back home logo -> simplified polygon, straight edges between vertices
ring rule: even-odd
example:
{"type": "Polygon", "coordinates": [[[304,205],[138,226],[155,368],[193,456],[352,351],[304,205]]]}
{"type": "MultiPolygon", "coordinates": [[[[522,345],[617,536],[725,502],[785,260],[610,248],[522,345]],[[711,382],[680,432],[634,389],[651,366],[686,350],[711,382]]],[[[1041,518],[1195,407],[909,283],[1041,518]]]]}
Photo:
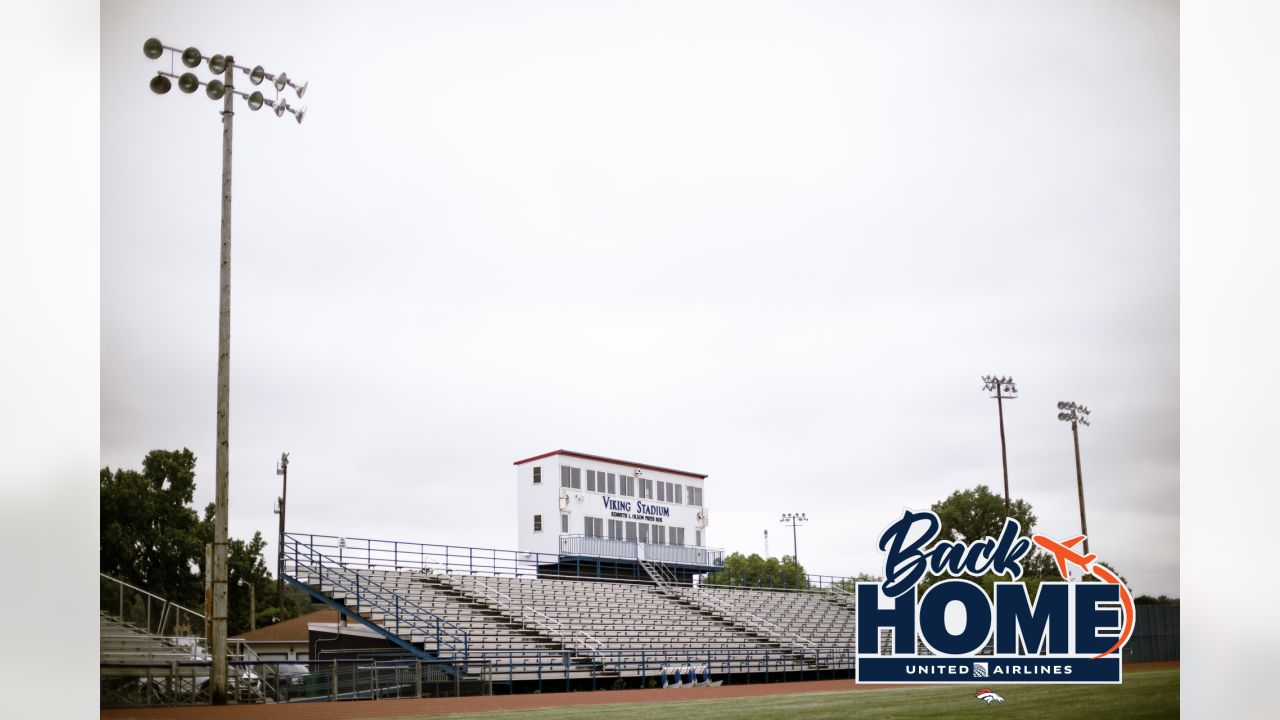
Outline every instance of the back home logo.
{"type": "Polygon", "coordinates": [[[1121,651],[1134,629],[1134,603],[1127,588],[1091,554],[1083,556],[1073,550],[1083,535],[1059,542],[1042,535],[1022,538],[1020,523],[1008,517],[998,538],[986,537],[971,543],[942,541],[932,544],[942,527],[936,513],[906,511],[882,533],[877,547],[886,554],[884,582],[862,582],[857,584],[856,683],[971,683],[977,677],[1005,683],[1121,683],[1121,651]],[[1041,582],[1034,604],[1023,581],[1021,560],[1037,545],[1052,553],[1064,582],[1041,582]],[[917,597],[917,587],[928,575],[981,577],[988,573],[1010,578],[994,585],[994,600],[976,582],[962,577],[941,578],[917,597]],[[1098,578],[1101,582],[1066,582],[1070,565],[1098,578]],[[891,654],[881,654],[881,630],[889,630],[891,654]]]}

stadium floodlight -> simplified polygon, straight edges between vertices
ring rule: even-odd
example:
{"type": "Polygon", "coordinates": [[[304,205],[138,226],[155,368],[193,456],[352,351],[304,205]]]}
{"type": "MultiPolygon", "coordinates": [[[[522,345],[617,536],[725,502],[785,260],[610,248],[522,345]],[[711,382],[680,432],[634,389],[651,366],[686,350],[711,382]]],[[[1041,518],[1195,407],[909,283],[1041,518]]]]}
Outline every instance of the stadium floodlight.
{"type": "Polygon", "coordinates": [[[1081,526],[1081,534],[1085,536],[1083,543],[1084,554],[1088,555],[1088,536],[1083,488],[1078,425],[1089,426],[1088,418],[1090,411],[1086,406],[1072,402],[1058,402],[1058,408],[1065,411],[1058,414],[1058,420],[1066,422],[1070,422],[1073,436],[1081,526]]]}
{"type": "MultiPolygon", "coordinates": [[[[165,94],[172,88],[170,78],[176,78],[179,89],[188,95],[204,84],[207,97],[222,101],[222,184],[220,282],[217,371],[215,488],[213,540],[208,575],[212,596],[212,606],[209,615],[209,642],[212,658],[209,681],[211,705],[225,705],[227,700],[228,520],[230,333],[231,172],[234,102],[236,95],[244,98],[250,109],[257,110],[267,103],[260,92],[249,94],[236,90],[233,77],[235,70],[241,70],[255,86],[269,76],[260,64],[252,69],[236,64],[233,56],[217,54],[207,59],[209,69],[224,76],[203,84],[193,72],[184,72],[181,76],[162,71],[150,80],[150,89],[157,94],[165,94]]],[[[144,41],[143,52],[150,59],[160,59],[167,50],[173,56],[180,55],[184,67],[195,69],[206,59],[195,46],[183,50],[165,45],[155,37],[144,41]]],[[[292,111],[300,122],[304,111],[289,109],[281,99],[276,105],[277,115],[292,111]]]]}
{"type": "Polygon", "coordinates": [[[282,72],[276,76],[273,82],[274,87],[279,92],[283,92],[288,82],[286,73],[282,72]]]}
{"type": "Polygon", "coordinates": [[[295,118],[298,124],[302,123],[304,115],[306,111],[306,107],[300,109],[295,112],[295,118]]]}
{"type": "Polygon", "coordinates": [[[196,75],[189,72],[181,75],[178,81],[178,86],[181,91],[188,94],[193,93],[199,88],[201,84],[196,75]]]}
{"type": "Polygon", "coordinates": [[[1016,399],[1017,388],[1013,378],[994,375],[984,375],[982,378],[984,391],[997,393],[992,398],[997,399],[999,422],[1005,502],[1005,517],[1009,516],[1010,500],[1008,477],[1006,441],[1003,419],[1003,400],[1008,399],[1016,399]]]}
{"type": "Polygon", "coordinates": [[[799,567],[798,556],[798,547],[796,527],[801,524],[807,523],[808,519],[806,513],[783,513],[781,517],[780,522],[784,524],[790,524],[793,529],[793,558],[799,567]]]}
{"type": "Polygon", "coordinates": [[[168,77],[158,74],[150,80],[150,89],[157,94],[166,94],[171,90],[172,84],[168,77]]]}

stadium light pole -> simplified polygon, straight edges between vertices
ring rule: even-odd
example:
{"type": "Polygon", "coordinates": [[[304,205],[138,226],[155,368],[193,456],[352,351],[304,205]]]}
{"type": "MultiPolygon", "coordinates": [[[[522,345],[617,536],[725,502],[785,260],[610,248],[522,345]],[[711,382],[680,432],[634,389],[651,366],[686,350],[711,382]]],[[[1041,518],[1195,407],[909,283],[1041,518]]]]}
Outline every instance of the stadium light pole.
{"type": "Polygon", "coordinates": [[[227,614],[228,598],[227,545],[228,523],[230,279],[231,243],[231,172],[232,164],[233,100],[237,95],[243,97],[251,111],[271,106],[278,118],[290,112],[300,124],[307,109],[291,108],[280,94],[288,87],[294,90],[299,99],[305,95],[308,84],[299,85],[288,79],[286,73],[267,74],[261,65],[250,68],[236,64],[233,55],[204,56],[195,46],[182,49],[165,45],[155,37],[144,41],[143,52],[146,57],[155,60],[170,52],[171,71],[158,71],[148,84],[152,91],[163,96],[171,90],[173,78],[182,92],[190,94],[203,87],[208,98],[223,101],[222,118],[222,149],[220,286],[216,419],[216,479],[212,587],[212,666],[210,674],[211,705],[225,705],[227,700],[227,614]],[[267,100],[261,91],[242,92],[234,88],[234,73],[238,68],[255,86],[269,79],[276,92],[275,99],[267,100]],[[179,58],[185,68],[194,69],[206,62],[210,72],[224,77],[203,82],[190,70],[179,75],[173,71],[179,58]]]}
{"type": "Polygon", "coordinates": [[[283,544],[284,540],[287,496],[287,473],[289,458],[288,453],[282,453],[276,472],[277,476],[282,476],[282,494],[279,499],[279,505],[277,510],[280,516],[279,523],[277,590],[276,606],[278,616],[283,617],[283,571],[284,567],[283,544]]]}
{"type": "Polygon", "coordinates": [[[250,631],[256,630],[256,603],[255,586],[252,581],[241,578],[238,582],[239,585],[248,587],[249,591],[250,605],[250,631]]]}
{"type": "Polygon", "coordinates": [[[1081,526],[1081,534],[1085,536],[1083,543],[1084,554],[1089,555],[1089,544],[1085,510],[1078,430],[1078,425],[1090,426],[1089,419],[1090,411],[1085,405],[1072,402],[1058,402],[1057,406],[1059,410],[1057,417],[1060,421],[1070,422],[1073,435],[1078,492],[1081,526]]]}
{"type": "Polygon", "coordinates": [[[798,555],[798,547],[796,529],[797,525],[806,523],[808,519],[806,513],[784,513],[781,517],[780,522],[784,524],[791,524],[793,531],[793,559],[799,568],[798,555]]]}
{"type": "Polygon", "coordinates": [[[1012,377],[1005,378],[992,375],[983,377],[983,391],[993,391],[997,394],[990,397],[997,399],[999,418],[1005,504],[1005,516],[1009,517],[1010,500],[1007,465],[1007,457],[1002,404],[1004,399],[1016,399],[1017,388],[1012,377]]]}

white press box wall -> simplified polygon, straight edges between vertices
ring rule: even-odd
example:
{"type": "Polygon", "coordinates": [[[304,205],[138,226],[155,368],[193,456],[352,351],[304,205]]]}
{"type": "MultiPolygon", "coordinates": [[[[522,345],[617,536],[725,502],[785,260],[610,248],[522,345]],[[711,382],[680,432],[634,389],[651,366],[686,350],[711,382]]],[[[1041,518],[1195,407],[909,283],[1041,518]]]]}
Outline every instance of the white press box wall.
{"type": "Polygon", "coordinates": [[[558,554],[560,535],[585,535],[585,517],[600,518],[604,537],[609,537],[609,520],[636,524],[637,537],[642,532],[638,525],[649,525],[649,542],[654,543],[654,526],[662,526],[665,544],[671,544],[671,528],[684,528],[684,546],[707,546],[706,528],[707,524],[705,475],[563,450],[516,462],[519,551],[558,554]],[[615,493],[592,491],[588,487],[588,470],[614,475],[615,493]],[[568,501],[562,502],[561,467],[578,469],[579,487],[563,489],[568,501]],[[665,498],[658,500],[660,481],[672,489],[679,484],[679,502],[665,498]],[[636,478],[632,495],[623,495],[622,477],[636,478]],[[653,484],[653,497],[641,497],[641,480],[647,480],[653,484]],[[691,504],[689,488],[694,488],[702,497],[702,504],[691,504]],[[562,533],[562,515],[567,515],[568,533],[562,533]],[[541,483],[534,483],[535,468],[540,469],[541,483]],[[541,530],[535,530],[535,516],[541,516],[541,530]]]}

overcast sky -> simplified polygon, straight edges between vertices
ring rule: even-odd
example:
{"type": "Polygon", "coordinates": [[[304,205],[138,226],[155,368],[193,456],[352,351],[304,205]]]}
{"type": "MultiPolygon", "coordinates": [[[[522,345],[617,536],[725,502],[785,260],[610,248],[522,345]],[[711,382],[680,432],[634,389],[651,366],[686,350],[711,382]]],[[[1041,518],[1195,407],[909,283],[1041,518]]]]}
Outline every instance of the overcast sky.
{"type": "Polygon", "coordinates": [[[1013,375],[1021,396],[1005,405],[1011,492],[1035,506],[1041,532],[1063,537],[1079,530],[1070,427],[1056,420],[1056,400],[1087,402],[1095,422],[1080,437],[1092,550],[1121,571],[1139,593],[1179,594],[1178,139],[1178,14],[1176,2],[651,2],[105,3],[102,8],[101,464],[137,468],[148,450],[189,447],[199,456],[197,506],[213,500],[221,137],[218,105],[201,94],[153,96],[146,82],[170,61],[148,61],[140,48],[149,35],[310,81],[304,125],[237,105],[234,180],[230,533],[242,538],[260,529],[275,548],[276,458],[290,451],[289,529],[326,534],[505,548],[515,547],[514,460],[560,448],[708,473],[709,545],[748,552],[792,553],[781,511],[807,512],[812,521],[799,530],[800,559],[811,573],[881,572],[876,536],[903,507],[924,508],[957,489],[1002,484],[996,405],[981,388],[982,374],[1013,375]]]}

